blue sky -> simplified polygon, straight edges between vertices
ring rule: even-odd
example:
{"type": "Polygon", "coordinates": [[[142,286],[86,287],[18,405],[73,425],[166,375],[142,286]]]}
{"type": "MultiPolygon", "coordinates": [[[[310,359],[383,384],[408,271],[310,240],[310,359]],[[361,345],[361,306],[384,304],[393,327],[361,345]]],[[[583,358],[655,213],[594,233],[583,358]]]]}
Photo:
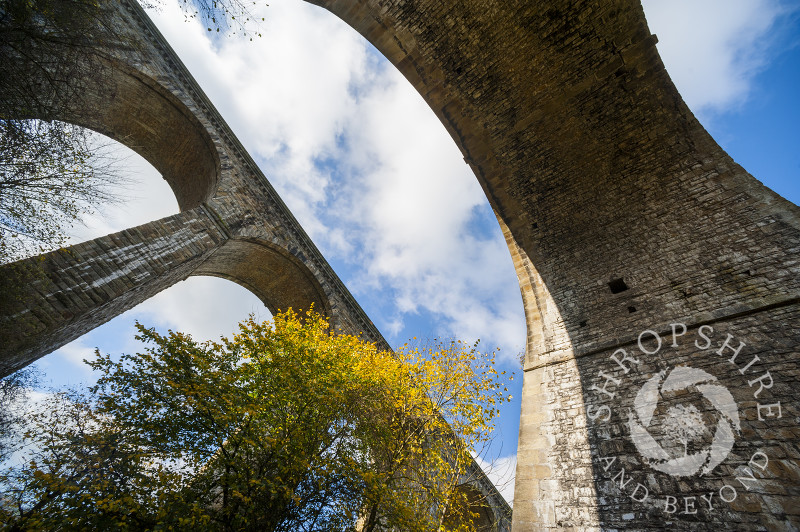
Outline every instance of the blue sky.
{"type": "MultiPolygon", "coordinates": [[[[207,31],[195,21],[188,21],[170,4],[150,14],[200,84],[350,290],[390,342],[397,346],[412,337],[481,338],[485,348],[501,347],[501,369],[516,370],[525,338],[524,316],[515,274],[498,226],[480,188],[446,131],[408,83],[354,31],[326,11],[295,0],[273,0],[264,11],[263,37],[252,42],[232,36],[209,40],[207,31]]],[[[667,69],[690,107],[721,145],[753,175],[794,203],[800,202],[800,109],[795,98],[800,81],[800,25],[797,8],[764,0],[647,0],[644,6],[667,69]]],[[[109,353],[134,352],[133,321],[189,332],[202,340],[230,333],[251,311],[264,318],[270,315],[253,295],[227,280],[192,277],[39,361],[46,385],[83,385],[94,378],[81,362],[96,347],[109,353]]],[[[126,207],[88,218],[73,238],[81,241],[172,214],[178,209],[171,191],[157,173],[136,155],[127,154],[123,166],[139,181],[126,207]]],[[[502,412],[497,440],[488,458],[499,458],[497,472],[513,474],[516,453],[521,377],[513,385],[514,401],[502,412]]],[[[506,481],[504,492],[509,499],[514,487],[506,481]]]]}

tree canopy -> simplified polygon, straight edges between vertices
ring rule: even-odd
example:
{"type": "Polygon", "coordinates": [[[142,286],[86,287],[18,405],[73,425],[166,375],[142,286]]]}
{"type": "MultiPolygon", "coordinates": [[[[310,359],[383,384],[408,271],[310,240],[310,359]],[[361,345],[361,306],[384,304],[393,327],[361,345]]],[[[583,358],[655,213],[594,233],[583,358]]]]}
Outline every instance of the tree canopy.
{"type": "Polygon", "coordinates": [[[28,392],[37,382],[38,374],[36,370],[30,367],[19,371],[0,380],[0,419],[0,463],[8,459],[15,450],[19,440],[16,436],[24,421],[21,413],[24,411],[23,404],[28,397],[28,392]]]}
{"type": "Polygon", "coordinates": [[[0,119],[0,264],[60,247],[67,243],[69,227],[102,204],[109,204],[119,201],[118,188],[126,182],[116,170],[114,162],[103,154],[103,149],[92,134],[84,128],[56,121],[0,119]]]}
{"type": "Polygon", "coordinates": [[[143,352],[115,359],[99,353],[89,364],[102,375],[87,395],[59,394],[32,418],[27,461],[0,476],[0,520],[8,526],[29,530],[58,528],[155,530],[197,528],[205,530],[440,530],[475,530],[475,502],[462,494],[472,450],[488,441],[498,406],[509,399],[503,377],[493,369],[493,354],[480,353],[475,346],[452,342],[425,349],[402,348],[395,355],[353,336],[332,333],[326,320],[312,312],[301,317],[288,310],[269,322],[243,321],[237,336],[199,344],[187,335],[170,331],[166,336],[138,324],[138,338],[147,345],[143,352]]]}

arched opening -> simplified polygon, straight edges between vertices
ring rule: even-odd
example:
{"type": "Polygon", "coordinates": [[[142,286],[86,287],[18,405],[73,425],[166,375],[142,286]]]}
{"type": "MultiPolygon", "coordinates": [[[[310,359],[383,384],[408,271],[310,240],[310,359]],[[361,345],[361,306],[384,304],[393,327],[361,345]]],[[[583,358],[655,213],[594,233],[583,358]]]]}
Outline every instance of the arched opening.
{"type": "Polygon", "coordinates": [[[121,178],[120,183],[111,183],[117,198],[110,203],[93,206],[92,212],[81,217],[80,223],[74,225],[70,231],[70,244],[82,242],[166,217],[178,212],[179,208],[174,194],[168,183],[157,170],[143,157],[127,146],[99,133],[94,133],[93,137],[102,145],[101,157],[112,166],[110,170],[121,178]]]}
{"type": "MultiPolygon", "coordinates": [[[[508,231],[526,304],[530,342],[539,343],[538,353],[528,353],[514,527],[624,528],[629,521],[654,518],[614,485],[596,457],[628,458],[624,414],[607,424],[597,423],[599,404],[610,397],[608,420],[633,402],[634,387],[622,384],[602,398],[587,392],[602,385],[603,373],[615,370],[614,348],[636,344],[639,331],[676,322],[699,325],[712,321],[743,328],[736,317],[795,306],[794,316],[763,317],[763,323],[776,322],[771,349],[786,341],[797,320],[795,295],[757,299],[755,285],[766,282],[780,284],[783,294],[795,293],[797,278],[793,272],[798,210],[763,187],[729,158],[697,122],[666,75],[638,1],[612,3],[591,14],[571,3],[505,3],[489,11],[469,2],[437,4],[365,1],[355,7],[349,2],[334,0],[315,2],[336,13],[381,49],[425,98],[454,137],[508,231]],[[740,257],[735,249],[750,246],[740,257]]],[[[637,370],[643,374],[689,360],[689,347],[682,353],[645,361],[637,370]]],[[[792,443],[785,435],[766,434],[754,423],[751,431],[784,446],[792,443]]],[[[725,526],[720,514],[706,514],[707,526],[725,526]]],[[[682,487],[664,483],[661,493],[678,492],[682,487]]],[[[762,512],[785,517],[761,501],[762,512]]],[[[793,363],[789,351],[781,351],[782,362],[793,363]]],[[[766,344],[762,335],[749,331],[753,340],[766,344]]]]}
{"type": "Polygon", "coordinates": [[[80,81],[80,96],[45,110],[28,109],[24,116],[10,118],[38,118],[63,121],[85,127],[107,136],[135,151],[151,164],[169,184],[182,211],[196,207],[212,196],[219,178],[220,166],[218,154],[210,135],[200,122],[177,97],[146,75],[131,68],[112,61],[97,61],[93,66],[97,71],[86,73],[80,81]]]}
{"type": "MultiPolygon", "coordinates": [[[[182,23],[179,12],[148,13],[223,115],[281,196],[364,309],[393,344],[400,345],[411,336],[447,335],[484,340],[486,350],[502,344],[503,370],[515,371],[525,336],[519,290],[505,244],[491,208],[465,159],[419,94],[363,39],[326,11],[299,3],[272,4],[267,12],[263,36],[251,43],[231,39],[207,40],[204,26],[182,23]]],[[[514,400],[502,422],[503,454],[513,453],[518,431],[518,392],[513,390],[514,400]]]]}
{"type": "Polygon", "coordinates": [[[216,149],[206,129],[179,99],[146,75],[113,63],[105,68],[101,80],[91,76],[86,80],[85,108],[66,109],[64,119],[102,133],[126,145],[138,153],[158,170],[171,187],[182,211],[198,206],[213,195],[219,176],[220,162],[216,149]]]}
{"type": "MultiPolygon", "coordinates": [[[[87,66],[78,61],[68,72],[74,79],[51,82],[50,92],[32,95],[33,102],[4,103],[4,157],[13,159],[4,166],[4,180],[23,197],[26,189],[12,184],[18,180],[54,190],[57,201],[28,200],[10,207],[13,211],[25,213],[19,222],[8,224],[8,238],[4,237],[3,248],[12,248],[2,262],[9,262],[54,248],[91,239],[165,217],[177,210],[166,198],[157,174],[168,184],[180,210],[185,211],[198,206],[212,196],[219,178],[220,166],[218,154],[209,134],[194,114],[174,95],[148,76],[120,63],[106,59],[93,59],[87,66]],[[65,163],[54,171],[44,164],[28,179],[19,169],[26,153],[36,153],[36,159],[65,163]],[[23,148],[17,156],[10,148],[11,131],[25,131],[26,136],[17,135],[23,148]],[[137,170],[146,178],[145,183],[135,183],[137,170]],[[48,150],[40,153],[37,141],[48,150]],[[100,216],[85,213],[106,214],[106,221],[100,216]],[[61,234],[73,236],[65,242],[61,234]],[[86,222],[89,228],[81,227],[80,221],[86,222]]],[[[30,92],[42,85],[35,78],[36,69],[18,68],[9,74],[30,92]]],[[[12,194],[8,194],[3,204],[15,201],[12,194]]],[[[20,95],[8,95],[15,102],[20,95]]]]}
{"type": "MultiPolygon", "coordinates": [[[[502,346],[502,356],[512,371],[517,366],[515,358],[524,346],[524,324],[519,289],[503,238],[491,208],[462,155],[424,100],[367,41],[325,10],[299,2],[285,2],[264,9],[263,36],[251,42],[234,38],[210,39],[201,24],[184,23],[177,8],[148,13],[233,129],[320,251],[390,343],[399,345],[413,336],[457,336],[464,339],[482,338],[487,349],[502,346]]],[[[508,427],[510,437],[516,436],[516,427],[508,427]]]]}
{"type": "Polygon", "coordinates": [[[237,332],[237,324],[247,318],[251,312],[259,320],[269,319],[272,315],[256,295],[242,285],[216,277],[193,276],[168,288],[141,304],[98,327],[40,359],[35,364],[42,374],[41,383],[43,387],[61,388],[67,386],[81,388],[91,385],[95,378],[90,369],[81,361],[94,358],[94,350],[98,349],[101,353],[115,355],[136,352],[143,346],[134,340],[135,330],[134,325],[137,321],[148,327],[154,327],[162,333],[169,329],[190,334],[196,341],[217,340],[223,335],[229,337],[237,332]]]}
{"type": "MultiPolygon", "coordinates": [[[[513,48],[499,49],[484,44],[437,50],[441,38],[470,36],[470,27],[389,30],[389,25],[364,16],[364,34],[394,49],[397,65],[415,78],[415,85],[428,97],[475,170],[502,219],[506,221],[526,253],[521,260],[535,259],[548,283],[570,337],[583,351],[582,367],[576,370],[568,359],[561,381],[574,385],[527,401],[562,405],[555,400],[576,397],[579,406],[564,405],[570,421],[581,418],[581,375],[595,376],[597,354],[609,348],[605,341],[620,342],[617,332],[640,329],[658,319],[719,319],[731,310],[712,300],[731,285],[731,296],[746,296],[740,286],[756,286],[749,278],[764,279],[763,270],[783,275],[787,247],[781,234],[754,229],[757,216],[786,211],[778,199],[750,190],[750,182],[695,125],[675,92],[668,90],[652,42],[634,3],[608,17],[589,17],[591,28],[608,47],[597,51],[595,76],[584,75],[584,56],[563,43],[506,37],[493,44],[513,43],[513,48]],[[753,240],[759,262],[730,262],[719,250],[733,249],[737,234],[753,240]],[[534,58],[521,44],[545,49],[536,69],[502,63],[508,57],[534,58]],[[698,232],[708,228],[706,212],[730,215],[717,234],[698,232]],[[518,75],[529,70],[552,82],[546,88],[556,94],[534,92],[540,85],[518,75]],[[487,101],[499,91],[478,85],[488,79],[501,87],[503,96],[524,98],[518,106],[506,99],[487,101]],[[661,253],[660,245],[672,236],[683,246],[697,246],[694,253],[683,250],[661,253]],[[426,52],[438,60],[454,59],[442,69],[425,67],[426,52]],[[629,105],[630,87],[655,107],[629,105]],[[689,190],[695,184],[717,190],[728,206],[721,207],[714,194],[689,190]],[[619,124],[641,124],[643,129],[621,137],[619,124]],[[695,293],[679,285],[686,277],[695,284],[710,280],[695,293]],[[454,100],[446,99],[447,85],[462,87],[454,100]],[[603,318],[596,327],[587,328],[586,313],[603,318]],[[719,256],[720,264],[700,263],[697,257],[719,256]],[[476,119],[469,109],[487,110],[487,120],[476,119]],[[491,134],[496,134],[503,151],[493,152],[491,134]],[[772,211],[750,201],[754,198],[773,203],[772,211]],[[671,152],[647,158],[649,147],[671,152]],[[669,112],[675,112],[676,135],[670,131],[669,112]],[[495,62],[474,59],[484,52],[499,60],[495,62]],[[434,36],[427,51],[415,43],[434,36]],[[659,208],[659,200],[687,209],[659,208]],[[585,203],[571,202],[584,187],[585,203]],[[621,105],[611,105],[613,94],[623,94],[621,105]],[[469,66],[493,68],[493,77],[469,66]],[[617,199],[629,200],[631,209],[623,209],[617,199]],[[544,176],[538,183],[531,176],[532,169],[544,176]],[[638,297],[650,307],[643,307],[627,297],[638,297]],[[475,53],[472,58],[459,55],[466,48],[475,53]],[[659,308],[669,307],[672,316],[661,315],[659,308]],[[678,186],[680,176],[687,176],[691,182],[678,186]],[[545,249],[544,257],[532,257],[539,249],[545,249]],[[673,161],[682,173],[671,174],[673,161]],[[518,190],[497,189],[505,183],[518,190]],[[502,106],[493,113],[488,103],[502,106]],[[686,197],[697,200],[692,209],[686,197]],[[505,157],[508,168],[495,157],[505,157]],[[740,194],[735,199],[724,188],[740,194]],[[698,292],[709,297],[692,299],[698,292]],[[662,272],[648,265],[663,265],[662,272]]],[[[560,451],[573,446],[568,442],[548,455],[552,442],[533,429],[530,436],[544,442],[541,456],[553,462],[524,461],[536,480],[578,472],[583,478],[565,477],[574,486],[591,484],[592,468],[569,468],[560,451]]],[[[571,16],[530,3],[530,20],[554,25],[552,35],[562,35],[571,16]]],[[[547,500],[534,510],[536,520],[556,522],[554,504],[574,503],[550,483],[549,492],[560,496],[558,501],[547,500]]],[[[498,8],[489,15],[500,15],[510,35],[528,30],[522,18],[498,8]]],[[[734,308],[738,314],[778,308],[787,301],[768,300],[734,308]]],[[[388,19],[394,16],[415,23],[437,20],[410,12],[385,12],[388,19]]],[[[539,381],[530,381],[536,391],[555,380],[543,370],[539,381]]],[[[478,19],[475,13],[450,14],[444,22],[478,19]]],[[[574,435],[581,430],[551,424],[558,436],[574,435]]],[[[536,426],[554,412],[552,408],[532,414],[536,426]]],[[[519,275],[522,283],[539,283],[539,274],[519,275]]],[[[589,515],[596,502],[591,493],[586,498],[589,515]]],[[[584,465],[592,454],[586,453],[574,459],[584,465]]],[[[548,293],[532,289],[529,301],[548,293]]],[[[331,6],[349,9],[348,3],[332,1],[331,6]]],[[[783,226],[775,225],[791,238],[796,234],[783,226]]],[[[485,28],[501,27],[489,20],[485,28]]],[[[580,523],[595,524],[594,516],[580,523]]]]}
{"type": "Polygon", "coordinates": [[[95,131],[64,122],[25,119],[1,121],[2,155],[0,162],[0,209],[2,233],[0,248],[0,263],[7,263],[114,233],[177,213],[179,209],[170,186],[153,166],[129,147],[95,131]]]}
{"type": "MultiPolygon", "coordinates": [[[[44,104],[25,108],[12,106],[6,115],[18,121],[43,124],[73,124],[107,136],[134,151],[155,168],[169,185],[183,213],[167,219],[157,209],[152,217],[157,219],[146,227],[136,224],[142,222],[141,215],[148,212],[155,202],[147,202],[147,208],[121,220],[116,227],[102,224],[111,234],[85,242],[66,251],[56,250],[37,259],[9,263],[3,280],[5,284],[23,286],[30,286],[36,277],[44,284],[53,283],[48,276],[62,274],[68,267],[53,257],[63,252],[73,267],[87,269],[74,263],[86,260],[85,250],[91,249],[111,254],[98,260],[96,273],[116,267],[122,267],[114,276],[125,276],[132,266],[128,253],[111,250],[119,246],[133,252],[152,240],[164,237],[176,229],[197,221],[213,232],[217,231],[200,206],[214,193],[219,175],[219,157],[209,134],[194,114],[175,96],[154,80],[131,67],[106,59],[99,59],[70,74],[85,74],[73,84],[71,80],[53,82],[57,93],[59,85],[69,86],[64,91],[79,89],[73,96],[53,105],[47,105],[48,95],[43,96],[44,104]]],[[[88,318],[96,323],[81,326],[64,336],[71,339],[135,304],[116,297],[125,292],[136,299],[136,293],[117,283],[117,288],[83,300],[92,305],[113,302],[120,306],[110,313],[77,311],[69,302],[65,305],[71,309],[53,314],[44,327],[58,328],[55,322],[76,324],[88,318]]],[[[16,354],[5,371],[29,362],[27,351],[11,340],[11,336],[30,346],[33,341],[23,328],[17,327],[14,333],[9,333],[6,352],[16,354]]],[[[3,307],[8,316],[37,313],[17,292],[4,296],[3,307]]],[[[193,250],[202,254],[215,245],[219,238],[212,237],[193,250]]],[[[184,253],[167,261],[172,265],[198,259],[184,253]]],[[[140,293],[139,302],[169,285],[174,279],[159,286],[152,285],[149,294],[140,293]]],[[[84,211],[80,203],[92,204],[91,191],[74,203],[78,212],[84,211]]],[[[38,351],[40,356],[65,340],[59,339],[38,351]]],[[[50,298],[47,306],[64,305],[50,298]]],[[[159,269],[164,263],[145,261],[159,269]]],[[[64,243],[58,240],[53,247],[60,248],[64,243]]],[[[30,253],[26,248],[21,257],[30,253]]],[[[90,238],[98,235],[89,231],[90,238]]]]}
{"type": "Polygon", "coordinates": [[[325,315],[330,315],[330,305],[321,286],[304,264],[298,259],[279,247],[262,241],[235,239],[227,242],[196,270],[194,275],[217,276],[234,282],[246,288],[256,295],[272,313],[291,308],[297,311],[313,309],[325,315]]]}

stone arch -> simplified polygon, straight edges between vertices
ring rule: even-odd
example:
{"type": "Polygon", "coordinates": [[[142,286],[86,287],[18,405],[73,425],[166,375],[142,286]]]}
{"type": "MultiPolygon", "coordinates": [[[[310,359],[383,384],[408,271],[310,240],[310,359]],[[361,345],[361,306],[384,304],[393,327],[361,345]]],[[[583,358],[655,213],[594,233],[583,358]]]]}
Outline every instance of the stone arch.
{"type": "Polygon", "coordinates": [[[220,277],[234,282],[246,288],[256,295],[273,314],[291,307],[295,310],[308,310],[312,306],[319,313],[330,316],[331,306],[323,287],[303,262],[285,249],[262,240],[237,238],[229,240],[214,253],[210,258],[194,271],[192,275],[206,275],[220,277]]]}
{"type": "Polygon", "coordinates": [[[101,133],[123,144],[139,154],[158,170],[173,190],[181,211],[191,210],[211,198],[216,189],[220,174],[220,158],[211,137],[193,112],[174,95],[149,76],[118,61],[97,60],[96,71],[86,75],[80,82],[81,97],[72,99],[66,104],[47,111],[45,116],[31,116],[76,124],[101,133]]]}
{"type": "MultiPolygon", "coordinates": [[[[620,419],[593,429],[604,396],[589,392],[605,383],[598,372],[630,372],[612,357],[618,348],[636,346],[638,331],[683,323],[691,331],[709,323],[767,354],[775,373],[769,400],[791,406],[800,322],[800,277],[797,262],[800,210],[766,189],[729,158],[694,118],[664,71],[638,0],[525,2],[349,0],[314,0],[347,21],[390,59],[422,95],[446,127],[476,175],[507,234],[525,301],[531,349],[525,364],[514,517],[514,530],[549,528],[624,528],[632,522],[653,526],[652,513],[614,485],[595,457],[616,455],[629,443],[620,419]]],[[[230,187],[203,205],[204,190],[192,196],[190,181],[185,205],[199,205],[175,216],[1,268],[0,281],[21,292],[0,302],[4,343],[0,344],[1,371],[12,371],[189,275],[204,272],[245,283],[276,307],[330,300],[349,316],[350,330],[377,332],[266,181],[250,178],[261,175],[224,124],[215,118],[201,92],[193,90],[163,41],[157,51],[147,46],[131,49],[130,63],[142,69],[142,53],[162,54],[148,59],[176,94],[195,100],[192,110],[219,132],[213,140],[232,152],[230,187]],[[262,260],[280,271],[297,272],[296,285],[283,290],[245,268],[262,260]],[[229,238],[272,231],[283,253],[268,244],[238,241],[217,255],[229,238]]],[[[752,452],[757,441],[779,450],[793,446],[794,415],[785,413],[772,431],[745,418],[746,430],[757,436],[741,450],[752,452]]],[[[679,360],[706,367],[728,364],[727,357],[698,356],[689,343],[678,352],[641,360],[640,374],[656,372],[679,360]]],[[[689,517],[717,528],[735,520],[747,527],[764,527],[757,513],[732,510],[689,517]]],[[[775,482],[788,488],[787,505],[799,486],[784,452],[769,459],[775,482]]],[[[99,86],[95,101],[118,105],[144,143],[152,133],[137,123],[136,112],[99,86]]],[[[774,500],[753,491],[747,504],[760,504],[765,519],[774,523],[787,517],[774,500]]],[[[136,73],[115,86],[122,92],[148,89],[147,77],[136,73]]],[[[628,385],[613,388],[615,414],[638,388],[628,385]]],[[[142,13],[141,35],[159,40],[142,13]]],[[[734,391],[738,400],[753,400],[745,384],[734,391]]],[[[200,134],[199,153],[212,145],[200,134]]],[[[107,110],[95,110],[100,128],[107,110]]],[[[192,157],[194,149],[169,155],[192,157]]],[[[152,129],[156,116],[142,122],[152,129]]],[[[713,471],[708,481],[724,480],[713,471]]]]}

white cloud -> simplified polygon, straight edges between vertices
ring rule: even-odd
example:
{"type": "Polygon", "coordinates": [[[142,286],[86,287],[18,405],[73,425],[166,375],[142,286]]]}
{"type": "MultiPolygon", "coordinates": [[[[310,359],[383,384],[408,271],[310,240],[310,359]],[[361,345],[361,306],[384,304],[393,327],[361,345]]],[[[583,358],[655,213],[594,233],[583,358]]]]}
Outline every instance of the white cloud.
{"type": "Polygon", "coordinates": [[[245,319],[252,312],[258,320],[270,319],[271,314],[259,299],[246,289],[230,281],[214,277],[198,276],[189,278],[158,294],[134,309],[134,316],[146,325],[156,325],[159,329],[168,328],[190,334],[198,341],[218,340],[220,336],[230,336],[237,331],[237,324],[245,319]]]}
{"type": "Polygon", "coordinates": [[[135,339],[136,332],[134,322],[138,321],[147,327],[154,327],[163,334],[169,329],[191,334],[196,341],[219,340],[220,336],[230,336],[238,330],[237,325],[252,313],[259,320],[269,319],[272,315],[257,297],[244,288],[228,280],[213,277],[193,276],[163,291],[152,298],[60,348],[35,363],[43,373],[42,385],[56,387],[73,386],[92,381],[98,377],[83,360],[95,360],[95,349],[114,357],[121,354],[141,352],[143,345],[135,339]]]}
{"type": "Polygon", "coordinates": [[[80,224],[76,224],[71,231],[70,243],[74,244],[102,236],[178,213],[179,209],[174,194],[168,184],[155,169],[143,158],[127,147],[99,134],[94,134],[103,147],[101,151],[103,160],[112,162],[112,171],[118,174],[125,180],[115,190],[121,201],[115,204],[100,205],[95,213],[83,216],[80,224]]]}
{"type": "Polygon", "coordinates": [[[481,189],[449,135],[414,89],[395,70],[387,72],[388,85],[376,87],[361,104],[352,129],[350,158],[357,172],[365,174],[353,193],[352,212],[360,218],[363,225],[367,227],[375,258],[372,270],[379,275],[407,275],[420,273],[428,267],[447,264],[460,243],[458,239],[474,208],[487,202],[481,189]]]}
{"type": "Polygon", "coordinates": [[[205,29],[196,21],[185,21],[177,6],[169,5],[161,13],[151,14],[161,30],[241,141],[263,168],[268,177],[304,227],[314,237],[324,237],[327,229],[314,212],[314,205],[325,201],[330,181],[329,173],[317,167],[316,161],[335,156],[338,150],[337,143],[348,117],[356,106],[351,89],[361,83],[367,62],[366,44],[354,31],[326,11],[304,3],[277,0],[259,13],[265,18],[262,36],[251,41],[234,37],[221,37],[213,42],[209,40],[205,29]]]}
{"type": "Polygon", "coordinates": [[[381,63],[358,34],[327,11],[302,3],[277,1],[262,13],[266,19],[261,38],[252,41],[226,38],[208,41],[205,28],[168,9],[156,17],[157,24],[303,225],[326,255],[345,261],[351,270],[343,273],[356,295],[382,291],[395,299],[387,316],[371,316],[391,334],[400,334],[406,314],[432,313],[437,334],[484,339],[513,351],[523,346],[525,336],[519,292],[508,252],[495,221],[489,216],[490,236],[474,237],[468,225],[490,211],[481,189],[449,135],[411,85],[388,63],[381,63]]]}
{"type": "MultiPolygon", "coordinates": [[[[61,358],[64,361],[80,369],[81,373],[91,373],[91,369],[84,363],[84,360],[94,360],[94,347],[86,345],[84,337],[81,337],[63,346],[56,351],[56,356],[61,358]]],[[[45,359],[46,362],[52,359],[45,359]]]]}
{"type": "Polygon", "coordinates": [[[517,461],[517,454],[515,454],[499,458],[489,462],[480,457],[475,457],[476,461],[508,503],[513,506],[515,477],[517,461]]]}
{"type": "Polygon", "coordinates": [[[707,119],[714,113],[726,111],[743,103],[751,92],[754,75],[767,63],[769,50],[773,43],[769,31],[785,8],[778,2],[766,0],[727,0],[723,2],[712,0],[644,0],[643,4],[650,30],[658,36],[658,50],[671,77],[689,107],[702,119],[707,119]]]}
{"type": "Polygon", "coordinates": [[[346,161],[351,181],[344,184],[349,200],[340,204],[340,218],[346,221],[362,252],[357,258],[363,269],[357,274],[361,285],[355,287],[356,294],[389,288],[395,297],[395,315],[382,317],[392,334],[400,333],[397,326],[404,314],[431,313],[436,321],[434,333],[469,339],[483,338],[494,344],[501,344],[507,354],[523,346],[525,334],[520,296],[509,254],[480,186],[445,129],[414,89],[397,71],[390,67],[379,72],[376,80],[363,95],[348,131],[346,161]]]}

